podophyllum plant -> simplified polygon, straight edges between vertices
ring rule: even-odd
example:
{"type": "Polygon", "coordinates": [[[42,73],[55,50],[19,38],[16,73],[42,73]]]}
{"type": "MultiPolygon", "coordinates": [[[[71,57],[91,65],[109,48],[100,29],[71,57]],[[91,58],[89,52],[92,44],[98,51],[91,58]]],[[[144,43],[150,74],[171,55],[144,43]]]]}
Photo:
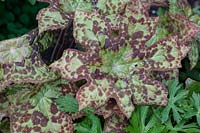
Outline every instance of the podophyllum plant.
{"type": "MultiPolygon", "coordinates": [[[[171,32],[158,41],[149,41],[156,34],[159,18],[149,16],[148,10],[150,5],[138,0],[114,0],[110,1],[104,0],[40,0],[38,1],[50,3],[49,7],[41,10],[37,15],[39,32],[35,30],[21,37],[0,42],[1,48],[1,56],[0,61],[1,67],[0,102],[0,116],[10,118],[10,128],[11,132],[21,132],[25,133],[36,132],[41,132],[45,133],[50,132],[73,132],[73,127],[78,132],[88,132],[83,128],[87,125],[77,123],[76,119],[86,116],[85,121],[91,129],[92,132],[102,132],[100,127],[96,127],[87,121],[99,123],[100,120],[94,115],[88,114],[86,110],[91,107],[93,108],[92,112],[103,116],[105,120],[104,132],[124,132],[123,127],[127,125],[128,121],[135,109],[134,105],[151,105],[166,106],[168,102],[168,92],[167,87],[160,81],[172,79],[172,72],[176,73],[181,66],[181,61],[187,54],[191,47],[186,45],[200,30],[197,26],[185,17],[179,14],[169,14],[170,20],[174,22],[168,28],[175,29],[182,32],[171,32]],[[48,62],[40,56],[54,44],[59,53],[63,46],[65,49],[61,58],[51,63],[55,58],[48,62]],[[86,84],[80,83],[76,82],[85,80],[86,84]]],[[[55,56],[55,49],[52,55],[55,56]]]]}

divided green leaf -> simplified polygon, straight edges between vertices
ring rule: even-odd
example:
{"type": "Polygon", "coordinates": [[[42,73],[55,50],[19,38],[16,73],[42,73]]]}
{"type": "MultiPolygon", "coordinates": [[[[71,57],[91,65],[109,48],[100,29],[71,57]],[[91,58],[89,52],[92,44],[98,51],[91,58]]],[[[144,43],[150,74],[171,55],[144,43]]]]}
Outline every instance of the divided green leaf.
{"type": "Polygon", "coordinates": [[[56,104],[58,109],[61,111],[69,113],[73,113],[78,112],[78,103],[76,99],[75,99],[73,95],[69,94],[65,96],[62,96],[56,99],[56,104]]]}

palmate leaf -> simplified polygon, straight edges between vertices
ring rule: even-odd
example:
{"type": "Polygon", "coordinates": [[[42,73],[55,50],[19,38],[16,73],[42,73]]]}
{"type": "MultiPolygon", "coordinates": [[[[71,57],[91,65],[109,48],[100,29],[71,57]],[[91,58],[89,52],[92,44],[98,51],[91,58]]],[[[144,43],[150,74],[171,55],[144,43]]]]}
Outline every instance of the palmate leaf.
{"type": "Polygon", "coordinates": [[[37,45],[32,44],[32,43],[34,39],[34,33],[30,33],[25,35],[21,37],[3,41],[0,42],[2,56],[0,60],[0,84],[1,82],[0,88],[0,92],[2,91],[8,86],[13,83],[17,84],[22,83],[34,83],[34,84],[47,82],[48,81],[56,79],[57,77],[55,73],[50,71],[48,67],[41,59],[38,52],[38,50],[35,46],[37,45]]]}
{"type": "Polygon", "coordinates": [[[41,33],[49,30],[53,30],[62,29],[66,28],[69,23],[69,21],[68,17],[65,16],[57,10],[52,7],[53,8],[45,8],[41,10],[37,16],[38,21],[39,33],[41,33]]]}
{"type": "Polygon", "coordinates": [[[38,86],[39,90],[35,88],[35,90],[30,88],[26,90],[23,90],[15,95],[11,96],[9,96],[9,100],[11,104],[10,108],[9,109],[9,116],[11,123],[11,132],[21,132],[25,133],[36,132],[44,133],[48,132],[52,133],[56,132],[60,132],[72,133],[73,131],[73,127],[72,120],[70,115],[65,113],[58,110],[54,100],[56,98],[58,98],[59,94],[62,89],[59,85],[61,84],[60,80],[56,80],[58,81],[47,83],[41,86],[38,86]]]}
{"type": "Polygon", "coordinates": [[[46,2],[50,3],[50,6],[41,10],[38,14],[37,17],[38,21],[39,33],[41,33],[45,31],[53,30],[62,29],[66,28],[73,19],[74,17],[74,12],[77,10],[91,11],[93,8],[98,9],[98,11],[104,14],[109,14],[118,13],[122,12],[126,5],[129,0],[116,0],[112,1],[100,0],[96,1],[92,0],[37,0],[41,2],[46,2]]]}
{"type": "Polygon", "coordinates": [[[39,132],[44,133],[48,132],[52,133],[57,132],[61,132],[72,133],[73,128],[72,123],[71,117],[68,115],[62,112],[58,111],[55,105],[51,104],[51,110],[52,111],[48,112],[48,117],[44,115],[28,103],[24,103],[23,105],[16,107],[12,109],[10,118],[11,122],[11,132],[24,132],[22,133],[39,132]]]}
{"type": "Polygon", "coordinates": [[[4,41],[0,41],[0,48],[1,46],[0,54],[1,58],[0,59],[0,63],[2,64],[6,64],[16,62],[20,62],[26,58],[27,57],[31,55],[31,51],[32,49],[30,45],[28,44],[30,44],[29,40],[28,35],[24,35],[24,36],[18,38],[6,40],[4,41]]]}
{"type": "Polygon", "coordinates": [[[57,99],[56,100],[56,104],[59,110],[67,113],[73,113],[78,112],[78,104],[77,100],[73,97],[73,95],[68,94],[68,95],[60,97],[57,99]]]}
{"type": "Polygon", "coordinates": [[[174,0],[169,0],[169,13],[166,13],[160,16],[161,19],[160,20],[158,26],[157,31],[153,38],[148,43],[148,44],[157,40],[159,40],[163,38],[172,34],[176,34],[179,36],[180,42],[186,43],[186,45],[191,47],[191,49],[189,53],[190,65],[190,69],[194,68],[194,67],[197,63],[198,58],[197,54],[198,54],[197,44],[199,43],[195,42],[197,40],[196,36],[198,32],[200,32],[198,27],[200,26],[200,19],[199,15],[193,13],[189,3],[188,2],[184,0],[180,1],[174,0]],[[186,16],[186,17],[179,15],[181,14],[186,16]],[[185,23],[184,24],[184,25],[181,24],[185,23]],[[192,42],[189,41],[193,40],[192,41],[192,42]]]}
{"type": "Polygon", "coordinates": [[[178,124],[174,126],[173,125],[171,121],[172,120],[168,120],[165,124],[166,126],[166,130],[165,128],[166,132],[179,133],[179,132],[188,133],[196,133],[200,132],[200,130],[196,123],[189,123],[188,125],[186,121],[182,121],[178,124]]]}
{"type": "Polygon", "coordinates": [[[83,121],[80,122],[75,125],[74,130],[79,133],[103,133],[100,120],[99,117],[98,117],[95,115],[91,113],[87,115],[83,120],[83,121]]]}
{"type": "Polygon", "coordinates": [[[182,90],[182,85],[177,82],[179,81],[171,81],[168,83],[169,95],[169,99],[168,104],[164,110],[162,112],[162,117],[161,119],[163,123],[167,121],[168,120],[170,116],[169,114],[172,112],[173,116],[173,119],[177,122],[175,123],[179,123],[182,119],[181,113],[182,115],[184,112],[184,110],[178,106],[178,102],[182,100],[187,97],[187,96],[189,92],[190,91],[184,90],[182,90]]]}
{"type": "MultiPolygon", "coordinates": [[[[63,54],[62,58],[52,64],[51,63],[51,68],[60,71],[62,77],[70,81],[76,81],[82,79],[86,79],[87,83],[81,87],[77,93],[76,98],[78,101],[80,110],[87,107],[93,107],[98,108],[106,104],[106,103],[110,98],[114,98],[121,111],[129,118],[134,108],[133,104],[166,105],[167,103],[167,95],[168,93],[166,87],[160,82],[150,78],[150,73],[154,71],[167,71],[176,69],[181,67],[181,61],[186,55],[190,48],[178,42],[183,40],[176,37],[176,35],[168,37],[158,42],[154,43],[150,46],[144,45],[155,33],[158,18],[152,18],[148,16],[148,12],[140,1],[132,1],[125,7],[122,14],[111,14],[107,15],[99,13],[98,10],[92,10],[92,12],[88,12],[76,9],[74,21],[74,36],[77,42],[81,44],[86,50],[85,52],[71,49],[67,49],[63,54]],[[142,8],[138,8],[139,5],[142,8]]],[[[189,24],[184,21],[182,25],[189,24]]],[[[197,27],[193,26],[194,31],[195,29],[197,27]]]]}
{"type": "Polygon", "coordinates": [[[35,107],[36,110],[37,108],[39,112],[40,111],[43,115],[47,116],[49,115],[48,112],[50,112],[50,108],[52,103],[52,100],[50,99],[54,98],[58,98],[60,94],[59,95],[59,91],[58,87],[56,88],[57,87],[51,84],[50,85],[46,84],[45,84],[37,94],[30,99],[30,101],[31,105],[35,107]]]}
{"type": "Polygon", "coordinates": [[[184,117],[186,118],[190,118],[194,116],[195,116],[198,124],[200,127],[200,112],[199,114],[200,110],[200,94],[198,93],[193,93],[191,98],[190,101],[192,103],[192,107],[188,110],[186,111],[188,112],[186,112],[184,117]]]}
{"type": "MultiPolygon", "coordinates": [[[[165,126],[161,124],[159,119],[155,116],[157,115],[151,114],[153,112],[149,112],[151,111],[149,106],[137,106],[137,108],[136,110],[132,115],[131,119],[128,121],[130,121],[130,125],[128,125],[125,129],[125,131],[127,131],[131,133],[159,133],[163,131],[164,127],[165,126]]],[[[158,113],[157,111],[156,113],[158,113]]]]}

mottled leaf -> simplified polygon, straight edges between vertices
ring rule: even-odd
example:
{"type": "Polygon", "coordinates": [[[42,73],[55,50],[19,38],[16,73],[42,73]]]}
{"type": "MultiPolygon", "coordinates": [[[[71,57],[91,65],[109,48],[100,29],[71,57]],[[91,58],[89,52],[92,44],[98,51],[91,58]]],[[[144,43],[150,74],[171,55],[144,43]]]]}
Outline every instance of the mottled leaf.
{"type": "Polygon", "coordinates": [[[76,9],[86,10],[89,11],[93,8],[92,3],[92,1],[90,0],[84,1],[86,0],[49,0],[51,1],[45,0],[39,0],[37,1],[43,2],[47,2],[51,5],[48,7],[43,9],[38,13],[37,18],[38,21],[39,33],[42,33],[46,31],[52,30],[63,29],[67,27],[72,20],[73,18],[73,13],[74,13],[76,9]]]}
{"type": "Polygon", "coordinates": [[[163,81],[167,82],[171,80],[180,80],[178,79],[179,77],[179,69],[173,69],[175,70],[163,71],[165,72],[157,71],[152,72],[152,74],[150,74],[152,78],[159,81],[163,81]]]}
{"type": "Polygon", "coordinates": [[[174,22],[175,22],[171,28],[172,32],[171,30],[172,34],[173,32],[177,34],[178,34],[179,39],[178,41],[182,43],[185,43],[190,41],[194,37],[198,34],[199,31],[200,33],[200,28],[195,24],[191,22],[188,18],[179,14],[175,14],[177,15],[171,15],[172,20],[174,20],[174,22]]]}
{"type": "Polygon", "coordinates": [[[25,133],[36,132],[45,133],[49,132],[50,133],[54,133],[56,132],[61,133],[65,132],[67,133],[71,133],[73,132],[73,128],[72,121],[70,116],[62,112],[58,111],[55,105],[53,104],[51,104],[51,109],[47,116],[44,115],[28,103],[25,103],[17,107],[12,107],[10,119],[11,123],[11,131],[12,133],[17,132],[21,132],[25,133]]]}
{"type": "Polygon", "coordinates": [[[66,28],[67,24],[68,26],[69,20],[69,19],[56,9],[52,8],[45,8],[41,10],[37,16],[39,31],[39,33],[41,33],[45,31],[52,30],[62,29],[66,28]]]}
{"type": "MultiPolygon", "coordinates": [[[[17,84],[22,83],[34,83],[34,84],[47,82],[48,81],[53,80],[57,78],[57,75],[53,72],[50,71],[48,67],[42,60],[39,55],[38,46],[38,41],[34,42],[37,32],[34,31],[21,37],[3,41],[1,41],[2,50],[6,50],[5,55],[1,55],[4,56],[0,58],[1,62],[0,63],[0,84],[1,82],[0,88],[0,92],[3,90],[8,86],[13,83],[17,84]]],[[[42,48],[43,44],[41,44],[42,48]]]]}
{"type": "Polygon", "coordinates": [[[118,116],[122,116],[120,115],[124,116],[123,115],[120,110],[116,103],[113,99],[110,99],[106,104],[95,110],[95,113],[99,115],[102,115],[104,118],[105,119],[110,117],[115,114],[118,116]]]}
{"type": "Polygon", "coordinates": [[[111,117],[106,119],[106,122],[104,126],[104,132],[107,133],[111,132],[118,133],[125,133],[124,129],[123,129],[128,123],[127,119],[123,117],[122,118],[118,117],[115,115],[111,116],[111,117]]]}
{"type": "Polygon", "coordinates": [[[15,84],[24,83],[33,83],[35,84],[49,81],[54,79],[58,77],[56,75],[54,72],[50,72],[50,71],[46,65],[41,60],[35,52],[31,52],[33,53],[29,57],[24,60],[20,62],[16,62],[11,64],[1,64],[0,68],[1,72],[0,82],[1,82],[0,90],[2,91],[3,89],[12,83],[17,83],[15,84]]]}
{"type": "Polygon", "coordinates": [[[163,72],[173,70],[181,67],[181,61],[186,55],[190,48],[179,42],[177,35],[170,36],[148,46],[144,44],[154,35],[158,19],[159,18],[152,18],[148,16],[147,11],[140,8],[136,8],[137,6],[144,7],[144,5],[139,1],[134,1],[127,6],[122,14],[113,14],[103,15],[96,10],[89,12],[78,10],[75,12],[74,25],[74,36],[77,42],[81,44],[86,50],[85,52],[71,49],[67,49],[59,60],[51,64],[51,68],[60,71],[62,77],[70,81],[76,81],[82,79],[86,79],[87,83],[80,88],[76,95],[76,97],[79,103],[79,110],[88,107],[93,107],[98,108],[104,106],[109,100],[111,98],[115,99],[117,104],[125,116],[130,117],[134,108],[133,104],[145,104],[166,105],[168,92],[165,86],[161,82],[151,79],[150,76],[151,72],[156,71],[163,72]],[[133,96],[133,101],[131,100],[133,96]]]}
{"type": "Polygon", "coordinates": [[[63,82],[59,82],[62,80],[58,80],[54,82],[52,82],[49,84],[47,83],[43,85],[35,86],[38,88],[23,90],[12,96],[9,96],[9,101],[11,105],[9,109],[9,116],[11,124],[10,129],[12,133],[19,132],[27,133],[34,132],[47,133],[47,132],[51,133],[55,133],[56,132],[61,133],[65,132],[68,133],[72,133],[73,131],[73,125],[72,120],[70,115],[65,113],[58,110],[54,100],[56,97],[57,99],[59,95],[59,91],[61,91],[61,87],[59,85],[63,82]]]}
{"type": "Polygon", "coordinates": [[[132,84],[134,85],[133,92],[133,102],[136,104],[143,105],[147,104],[154,105],[167,105],[168,99],[167,97],[168,93],[167,88],[160,82],[155,80],[149,79],[151,78],[139,74],[132,77],[132,84]]]}
{"type": "Polygon", "coordinates": [[[125,8],[125,7],[129,1],[130,0],[109,0],[111,1],[105,0],[96,0],[98,1],[95,6],[97,9],[98,7],[98,10],[104,14],[110,14],[123,13],[125,8]]]}
{"type": "Polygon", "coordinates": [[[68,13],[75,12],[76,9],[79,9],[89,11],[92,9],[92,0],[58,0],[59,7],[65,12],[63,13],[68,13]]]}
{"type": "Polygon", "coordinates": [[[29,36],[27,35],[26,35],[16,38],[3,41],[0,41],[0,64],[7,64],[15,62],[19,62],[23,61],[26,57],[30,56],[32,48],[31,47],[29,44],[30,43],[29,40],[29,36]]]}

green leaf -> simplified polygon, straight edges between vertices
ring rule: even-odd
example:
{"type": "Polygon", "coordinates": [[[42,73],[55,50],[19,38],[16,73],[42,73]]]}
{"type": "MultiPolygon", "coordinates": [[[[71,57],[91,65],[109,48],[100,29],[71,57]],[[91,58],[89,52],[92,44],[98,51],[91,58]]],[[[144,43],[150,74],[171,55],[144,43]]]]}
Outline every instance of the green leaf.
{"type": "Polygon", "coordinates": [[[193,8],[193,12],[197,14],[200,14],[200,6],[199,5],[193,8]]]}
{"type": "Polygon", "coordinates": [[[194,93],[192,92],[199,93],[200,93],[200,82],[196,81],[194,81],[190,83],[187,89],[189,90],[189,94],[190,96],[194,93]]]}
{"type": "MultiPolygon", "coordinates": [[[[194,109],[193,110],[192,112],[194,113],[191,115],[189,116],[195,116],[198,124],[200,127],[200,93],[193,93],[192,98],[190,99],[194,109]]],[[[191,112],[187,112],[190,113],[191,114],[191,112]]]]}
{"type": "Polygon", "coordinates": [[[40,89],[40,90],[37,94],[30,99],[31,104],[41,112],[44,113],[42,114],[46,116],[50,115],[47,113],[50,111],[50,107],[52,103],[52,100],[50,99],[54,98],[58,98],[60,94],[58,90],[58,88],[57,88],[51,84],[52,85],[46,84],[40,89]]]}
{"type": "Polygon", "coordinates": [[[194,69],[186,72],[187,76],[194,80],[199,81],[200,81],[200,72],[196,69],[194,69]]]}
{"type": "MultiPolygon", "coordinates": [[[[155,127],[157,127],[156,125],[162,126],[161,125],[160,120],[153,114],[152,113],[148,106],[137,106],[137,107],[136,111],[132,114],[132,116],[130,120],[130,125],[125,128],[125,131],[129,131],[131,133],[154,133],[151,131],[155,131],[155,127]]],[[[163,126],[162,128],[159,130],[163,130],[163,126]]]]}
{"type": "Polygon", "coordinates": [[[0,58],[0,63],[3,64],[11,63],[16,62],[20,62],[26,58],[27,57],[31,55],[31,51],[32,49],[30,45],[28,44],[30,43],[28,37],[28,35],[24,35],[24,36],[17,38],[1,41],[0,42],[1,49],[0,52],[1,60],[0,58]]]}
{"type": "Polygon", "coordinates": [[[0,122],[1,120],[1,113],[3,113],[7,112],[9,107],[9,103],[7,97],[6,98],[5,94],[0,93],[0,122]]]}
{"type": "Polygon", "coordinates": [[[69,94],[65,96],[62,96],[56,99],[57,108],[61,111],[65,112],[72,113],[78,112],[78,103],[76,99],[75,99],[73,95],[69,94]]]}
{"type": "Polygon", "coordinates": [[[168,120],[165,124],[168,131],[174,133],[172,132],[177,133],[181,132],[188,133],[196,133],[200,132],[200,130],[196,123],[189,123],[188,125],[186,121],[181,121],[178,125],[177,123],[174,127],[173,125],[171,121],[172,120],[168,120]]]}
{"type": "Polygon", "coordinates": [[[28,0],[31,5],[35,5],[36,1],[37,0],[28,0]]]}
{"type": "Polygon", "coordinates": [[[73,130],[73,126],[71,117],[69,114],[62,112],[58,110],[56,105],[55,104],[55,99],[60,95],[59,91],[63,91],[62,90],[60,86],[60,80],[56,80],[58,81],[48,83],[41,85],[34,86],[35,88],[32,87],[31,89],[23,90],[17,93],[17,94],[13,96],[9,96],[9,101],[10,99],[11,104],[9,112],[10,122],[11,120],[10,130],[14,132],[25,132],[23,131],[32,132],[41,132],[45,133],[50,132],[62,132],[71,133],[73,130]]]}
{"type": "MultiPolygon", "coordinates": [[[[152,18],[148,15],[148,11],[140,1],[133,1],[132,3],[128,3],[122,0],[122,4],[124,2],[128,5],[125,6],[122,14],[103,14],[97,10],[93,10],[89,12],[81,10],[76,10],[74,17],[74,39],[86,49],[84,52],[79,50],[67,49],[59,60],[50,65],[52,69],[60,71],[62,78],[66,79],[73,82],[82,79],[88,80],[87,81],[86,85],[81,86],[76,96],[79,104],[79,110],[88,107],[98,108],[106,104],[107,101],[111,98],[115,99],[121,111],[129,118],[134,110],[134,104],[157,105],[161,105],[165,106],[167,103],[167,96],[168,92],[166,87],[161,82],[154,80],[149,76],[149,72],[156,71],[160,71],[164,72],[181,67],[181,61],[186,55],[189,50],[189,47],[178,43],[180,38],[175,35],[166,37],[158,42],[153,43],[149,46],[144,45],[155,33],[158,20],[157,18],[152,18]]],[[[118,1],[113,1],[114,3],[120,6],[118,1]]],[[[185,23],[189,25],[191,23],[185,23]]]]}
{"type": "Polygon", "coordinates": [[[169,8],[169,12],[173,14],[181,13],[182,11],[182,10],[178,4],[180,3],[176,2],[179,0],[169,0],[169,4],[170,4],[169,8]]]}
{"type": "Polygon", "coordinates": [[[0,132],[5,133],[10,133],[10,124],[8,119],[3,120],[1,121],[0,119],[0,132]]]}
{"type": "Polygon", "coordinates": [[[42,33],[49,30],[63,29],[66,28],[66,27],[69,23],[69,21],[67,17],[65,16],[60,12],[56,9],[52,8],[45,8],[43,9],[39,12],[37,16],[39,31],[39,33],[42,33]]]}
{"type": "Polygon", "coordinates": [[[83,119],[84,120],[76,124],[74,130],[78,133],[103,133],[101,126],[101,123],[99,118],[95,115],[91,113],[92,114],[89,114],[83,119]]]}
{"type": "Polygon", "coordinates": [[[184,100],[182,99],[186,98],[189,92],[190,91],[184,90],[181,89],[183,88],[181,84],[179,84],[179,82],[175,80],[176,81],[171,81],[168,83],[169,95],[169,99],[167,107],[164,108],[162,112],[162,117],[161,119],[163,123],[169,120],[170,119],[170,115],[172,112],[174,120],[175,120],[177,124],[178,123],[182,120],[182,118],[181,114],[185,112],[184,111],[183,109],[179,107],[178,102],[184,100]]]}
{"type": "Polygon", "coordinates": [[[49,70],[48,66],[44,63],[40,56],[37,48],[36,50],[33,43],[32,45],[32,41],[34,41],[35,35],[35,33],[33,32],[17,38],[6,40],[0,42],[1,50],[0,55],[1,53],[2,58],[0,60],[0,88],[0,92],[2,91],[11,84],[30,83],[36,84],[40,83],[44,83],[56,79],[58,75],[57,76],[55,72],[49,70]]]}
{"type": "Polygon", "coordinates": [[[191,47],[191,48],[188,54],[188,57],[190,61],[190,69],[193,69],[196,65],[198,61],[199,57],[198,44],[198,43],[194,38],[193,40],[189,42],[189,44],[191,47]]]}

